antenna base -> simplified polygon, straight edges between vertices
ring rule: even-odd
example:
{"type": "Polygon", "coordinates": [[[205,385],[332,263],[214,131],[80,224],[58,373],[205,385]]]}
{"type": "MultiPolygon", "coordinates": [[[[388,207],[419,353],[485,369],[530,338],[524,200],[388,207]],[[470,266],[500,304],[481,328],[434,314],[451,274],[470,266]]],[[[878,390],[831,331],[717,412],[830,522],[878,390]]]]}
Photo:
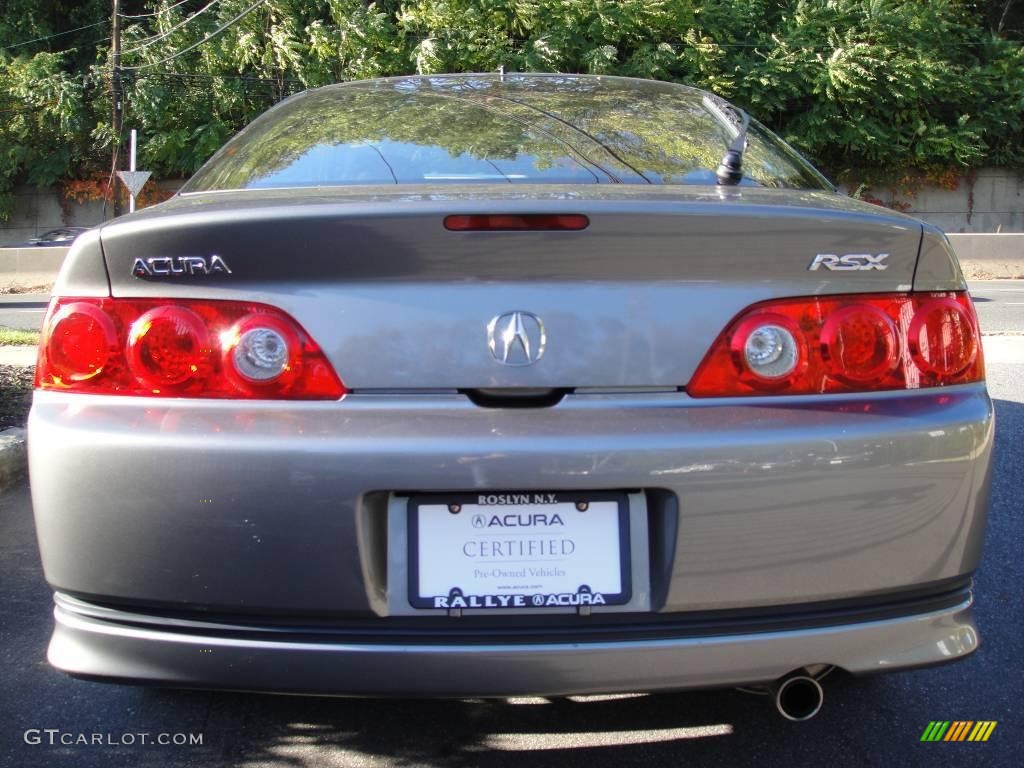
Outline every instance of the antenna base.
{"type": "Polygon", "coordinates": [[[719,185],[730,186],[734,186],[739,184],[743,177],[742,164],[742,154],[736,150],[730,149],[723,157],[716,171],[717,181],[719,185]]]}

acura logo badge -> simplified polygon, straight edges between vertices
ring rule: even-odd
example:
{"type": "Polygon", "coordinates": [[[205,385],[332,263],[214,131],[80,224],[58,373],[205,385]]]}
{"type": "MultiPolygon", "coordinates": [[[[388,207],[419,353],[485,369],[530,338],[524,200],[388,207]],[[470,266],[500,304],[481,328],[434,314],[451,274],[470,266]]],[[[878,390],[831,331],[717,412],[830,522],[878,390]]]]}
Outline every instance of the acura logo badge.
{"type": "Polygon", "coordinates": [[[200,256],[183,256],[161,257],[135,258],[133,264],[131,272],[135,277],[143,278],[150,277],[175,277],[191,275],[231,275],[232,271],[224,259],[218,255],[213,255],[208,258],[200,256]]]}
{"type": "Polygon", "coordinates": [[[500,315],[492,319],[487,327],[488,346],[492,355],[497,362],[510,366],[523,366],[535,363],[542,357],[546,344],[546,332],[543,324],[537,316],[527,312],[515,311],[500,315]]]}

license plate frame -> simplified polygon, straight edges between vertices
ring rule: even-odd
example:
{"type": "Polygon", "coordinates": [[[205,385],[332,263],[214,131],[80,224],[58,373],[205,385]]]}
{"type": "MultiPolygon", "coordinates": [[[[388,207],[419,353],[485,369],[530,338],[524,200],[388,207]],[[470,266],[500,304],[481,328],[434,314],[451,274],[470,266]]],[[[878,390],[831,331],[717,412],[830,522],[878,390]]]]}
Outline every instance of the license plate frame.
{"type": "MultiPolygon", "coordinates": [[[[629,496],[623,491],[490,491],[485,493],[462,492],[413,494],[407,497],[406,510],[408,581],[408,604],[416,609],[446,609],[457,608],[511,613],[549,609],[581,608],[585,605],[600,606],[620,606],[630,602],[633,595],[632,580],[630,513],[629,496]],[[508,602],[502,603],[497,595],[478,594],[479,590],[464,591],[459,585],[452,585],[447,598],[452,604],[438,605],[435,599],[440,595],[420,595],[421,535],[421,508],[426,507],[444,507],[446,516],[451,505],[457,505],[470,521],[475,516],[499,512],[503,515],[531,514],[523,511],[524,507],[536,507],[538,498],[552,499],[542,504],[552,510],[575,510],[578,503],[615,502],[615,511],[602,508],[603,525],[607,527],[613,518],[617,534],[617,547],[607,541],[603,542],[604,548],[617,554],[619,591],[608,592],[578,588],[574,596],[568,592],[523,594],[522,601],[507,592],[508,602]],[[526,496],[529,502],[480,505],[481,497],[518,499],[526,496]],[[538,594],[542,595],[543,603],[536,602],[538,594]],[[461,602],[452,598],[457,595],[464,597],[461,602]]],[[[586,525],[575,520],[576,529],[585,529],[586,525]]],[[[436,508],[431,514],[440,515],[436,508]]]]}

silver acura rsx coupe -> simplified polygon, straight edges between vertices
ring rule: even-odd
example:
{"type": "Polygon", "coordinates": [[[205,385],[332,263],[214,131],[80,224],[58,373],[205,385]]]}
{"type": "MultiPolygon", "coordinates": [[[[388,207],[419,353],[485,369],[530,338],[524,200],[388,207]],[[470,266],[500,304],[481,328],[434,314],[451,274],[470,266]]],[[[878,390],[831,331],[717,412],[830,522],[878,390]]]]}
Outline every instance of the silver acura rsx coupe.
{"type": "Polygon", "coordinates": [[[788,718],[809,718],[822,703],[817,677],[833,667],[858,675],[957,660],[978,648],[970,585],[982,548],[994,425],[976,316],[950,244],[934,226],[839,195],[803,158],[745,113],[712,95],[678,85],[620,78],[519,74],[406,77],[324,87],[286,99],[231,140],[170,200],[79,237],[60,274],[45,324],[29,426],[31,483],[42,561],[57,604],[49,662],[75,676],[163,685],[351,695],[505,696],[770,685],[788,718]]]}

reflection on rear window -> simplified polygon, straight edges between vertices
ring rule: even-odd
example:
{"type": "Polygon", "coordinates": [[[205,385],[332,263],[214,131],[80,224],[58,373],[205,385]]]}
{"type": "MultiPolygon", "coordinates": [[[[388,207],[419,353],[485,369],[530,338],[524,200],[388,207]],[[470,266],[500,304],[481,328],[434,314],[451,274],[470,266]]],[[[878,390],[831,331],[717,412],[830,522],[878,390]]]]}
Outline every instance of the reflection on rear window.
{"type": "MultiPolygon", "coordinates": [[[[335,186],[370,184],[530,183],[592,184],[598,183],[715,184],[715,168],[731,138],[727,129],[702,107],[701,92],[664,83],[570,76],[512,76],[502,80],[487,75],[384,80],[329,86],[294,97],[259,118],[226,145],[193,178],[182,191],[335,186]]],[[[828,185],[804,160],[756,122],[748,135],[744,185],[822,189],[828,185]]]]}
{"type": "Polygon", "coordinates": [[[531,182],[590,183],[598,180],[597,174],[572,158],[556,157],[547,163],[536,155],[517,153],[512,157],[476,157],[469,150],[454,155],[442,147],[384,139],[362,143],[319,143],[281,167],[269,169],[262,175],[251,178],[245,186],[252,188],[297,187],[360,184],[452,182],[531,182]]]}

